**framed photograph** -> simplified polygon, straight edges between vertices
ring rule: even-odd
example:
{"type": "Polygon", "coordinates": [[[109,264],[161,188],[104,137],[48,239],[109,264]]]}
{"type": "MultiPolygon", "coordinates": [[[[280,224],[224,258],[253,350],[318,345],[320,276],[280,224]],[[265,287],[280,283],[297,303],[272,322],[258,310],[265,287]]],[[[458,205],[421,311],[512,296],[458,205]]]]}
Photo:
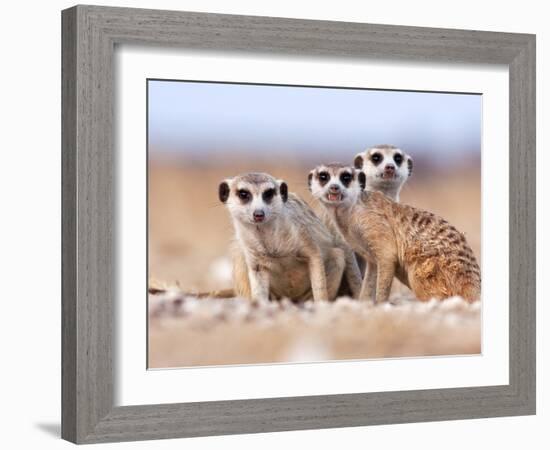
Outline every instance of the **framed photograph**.
{"type": "Polygon", "coordinates": [[[63,279],[62,284],[62,437],[77,444],[535,414],[535,39],[534,35],[89,6],[76,6],[62,12],[63,279]]]}

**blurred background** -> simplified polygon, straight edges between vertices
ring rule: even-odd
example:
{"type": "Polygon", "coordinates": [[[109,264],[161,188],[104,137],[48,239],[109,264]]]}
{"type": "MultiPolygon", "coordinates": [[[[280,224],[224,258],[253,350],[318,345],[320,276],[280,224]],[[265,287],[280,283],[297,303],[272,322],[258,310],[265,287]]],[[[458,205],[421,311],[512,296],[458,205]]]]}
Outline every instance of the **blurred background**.
{"type": "Polygon", "coordinates": [[[233,231],[228,215],[217,196],[217,186],[222,179],[247,171],[262,171],[286,180],[291,189],[313,205],[306,183],[307,174],[317,163],[335,161],[350,163],[355,154],[373,145],[384,143],[398,146],[414,158],[414,172],[401,193],[401,202],[432,211],[444,217],[465,233],[476,254],[480,258],[481,166],[481,95],[465,94],[218,83],[148,80],[148,172],[149,278],[156,284],[176,285],[188,292],[227,288],[231,285],[231,267],[226,255],[233,231]]]}

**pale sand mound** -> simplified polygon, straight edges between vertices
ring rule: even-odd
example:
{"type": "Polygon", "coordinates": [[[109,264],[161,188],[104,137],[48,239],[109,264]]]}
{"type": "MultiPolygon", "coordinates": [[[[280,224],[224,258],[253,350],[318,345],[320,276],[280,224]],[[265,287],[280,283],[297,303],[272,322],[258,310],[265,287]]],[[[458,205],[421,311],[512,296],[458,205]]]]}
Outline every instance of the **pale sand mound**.
{"type": "Polygon", "coordinates": [[[308,302],[297,304],[286,301],[257,306],[244,299],[206,299],[186,296],[175,289],[149,296],[149,368],[289,362],[306,362],[331,360],[465,354],[480,354],[480,302],[469,304],[459,298],[423,303],[402,294],[394,295],[388,304],[379,305],[343,298],[331,303],[308,302]]]}

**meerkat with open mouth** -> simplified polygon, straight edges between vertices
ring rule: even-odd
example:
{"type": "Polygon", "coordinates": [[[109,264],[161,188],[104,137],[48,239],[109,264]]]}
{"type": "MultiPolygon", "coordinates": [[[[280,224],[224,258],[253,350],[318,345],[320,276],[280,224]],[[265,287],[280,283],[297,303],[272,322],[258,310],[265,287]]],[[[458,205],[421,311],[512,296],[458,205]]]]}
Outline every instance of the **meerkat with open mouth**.
{"type": "MultiPolygon", "coordinates": [[[[366,184],[365,189],[373,191],[379,191],[390,197],[395,201],[399,202],[399,194],[402,188],[408,179],[412,175],[413,161],[411,157],[399,148],[392,145],[385,144],[381,144],[368,148],[366,151],[356,154],[354,158],[354,165],[356,169],[365,173],[366,177],[366,184]]],[[[330,217],[324,209],[317,212],[324,223],[333,233],[337,237],[344,239],[330,217]]],[[[357,264],[362,273],[366,272],[366,263],[360,255],[356,255],[357,264]]],[[[357,297],[359,293],[352,290],[352,296],[357,297]]],[[[312,181],[310,176],[308,182],[312,181]]]]}
{"type": "MultiPolygon", "coordinates": [[[[366,184],[365,189],[373,191],[379,191],[390,197],[395,201],[399,202],[399,194],[402,188],[412,173],[413,165],[413,161],[411,157],[400,149],[392,145],[384,144],[369,147],[366,151],[356,154],[354,158],[354,165],[356,169],[365,173],[366,177],[366,184]]],[[[337,226],[334,225],[330,217],[324,209],[317,212],[325,224],[336,236],[342,238],[337,226]]],[[[356,255],[358,265],[362,273],[366,271],[366,262],[358,255],[356,255]]],[[[357,297],[358,292],[353,295],[357,297]]],[[[310,182],[311,178],[307,181],[310,182]]]]}
{"type": "Polygon", "coordinates": [[[392,145],[383,144],[374,146],[363,152],[357,154],[354,158],[354,167],[366,175],[366,184],[365,189],[369,191],[380,191],[394,200],[399,203],[399,194],[403,186],[411,175],[413,168],[413,159],[399,148],[392,145]]]}
{"type": "Polygon", "coordinates": [[[219,186],[219,198],[227,207],[234,225],[235,239],[232,249],[234,288],[236,295],[259,301],[286,298],[294,300],[304,300],[312,297],[316,301],[334,299],[337,295],[345,272],[349,283],[361,286],[360,273],[346,270],[350,255],[336,243],[334,238],[309,206],[295,194],[288,192],[287,184],[265,173],[247,173],[221,182],[219,186]]]}
{"type": "Polygon", "coordinates": [[[480,299],[481,279],[480,270],[476,259],[463,234],[445,220],[429,212],[395,202],[381,192],[365,190],[366,175],[350,166],[339,164],[320,165],[309,174],[310,189],[313,195],[324,207],[350,246],[368,262],[367,271],[364,277],[359,298],[383,302],[388,300],[394,276],[411,289],[419,300],[442,299],[457,295],[471,302],[480,299]]]}

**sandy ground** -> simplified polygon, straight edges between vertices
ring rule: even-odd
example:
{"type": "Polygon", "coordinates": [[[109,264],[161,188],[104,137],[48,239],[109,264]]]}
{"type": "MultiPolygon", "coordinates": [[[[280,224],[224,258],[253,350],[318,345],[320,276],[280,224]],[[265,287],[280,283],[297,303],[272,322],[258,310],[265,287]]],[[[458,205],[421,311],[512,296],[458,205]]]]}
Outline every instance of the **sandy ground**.
{"type": "MultiPolygon", "coordinates": [[[[226,210],[217,197],[217,186],[223,178],[255,168],[253,163],[237,162],[235,168],[197,167],[190,169],[182,165],[150,165],[148,210],[149,228],[149,284],[168,290],[149,297],[149,367],[181,367],[186,366],[308,361],[480,353],[480,304],[469,305],[459,299],[425,303],[417,302],[407,289],[395,281],[390,304],[376,305],[344,299],[331,303],[294,305],[288,302],[254,306],[244,299],[219,300],[199,299],[182,294],[223,289],[231,286],[231,266],[226,254],[233,231],[226,210]]],[[[424,174],[415,173],[402,192],[401,201],[433,212],[444,217],[464,233],[479,260],[480,254],[480,180],[478,171],[462,170],[454,173],[424,174]]],[[[307,170],[286,161],[278,165],[262,166],[263,170],[286,180],[290,188],[314,206],[306,184],[307,170]]]]}
{"type": "Polygon", "coordinates": [[[287,301],[256,305],[244,299],[200,299],[184,296],[175,291],[150,297],[149,367],[176,367],[212,365],[328,361],[332,360],[467,354],[480,353],[480,302],[469,304],[458,298],[422,303],[404,296],[394,297],[390,303],[380,305],[343,298],[331,303],[309,301],[298,305],[287,301]]]}

